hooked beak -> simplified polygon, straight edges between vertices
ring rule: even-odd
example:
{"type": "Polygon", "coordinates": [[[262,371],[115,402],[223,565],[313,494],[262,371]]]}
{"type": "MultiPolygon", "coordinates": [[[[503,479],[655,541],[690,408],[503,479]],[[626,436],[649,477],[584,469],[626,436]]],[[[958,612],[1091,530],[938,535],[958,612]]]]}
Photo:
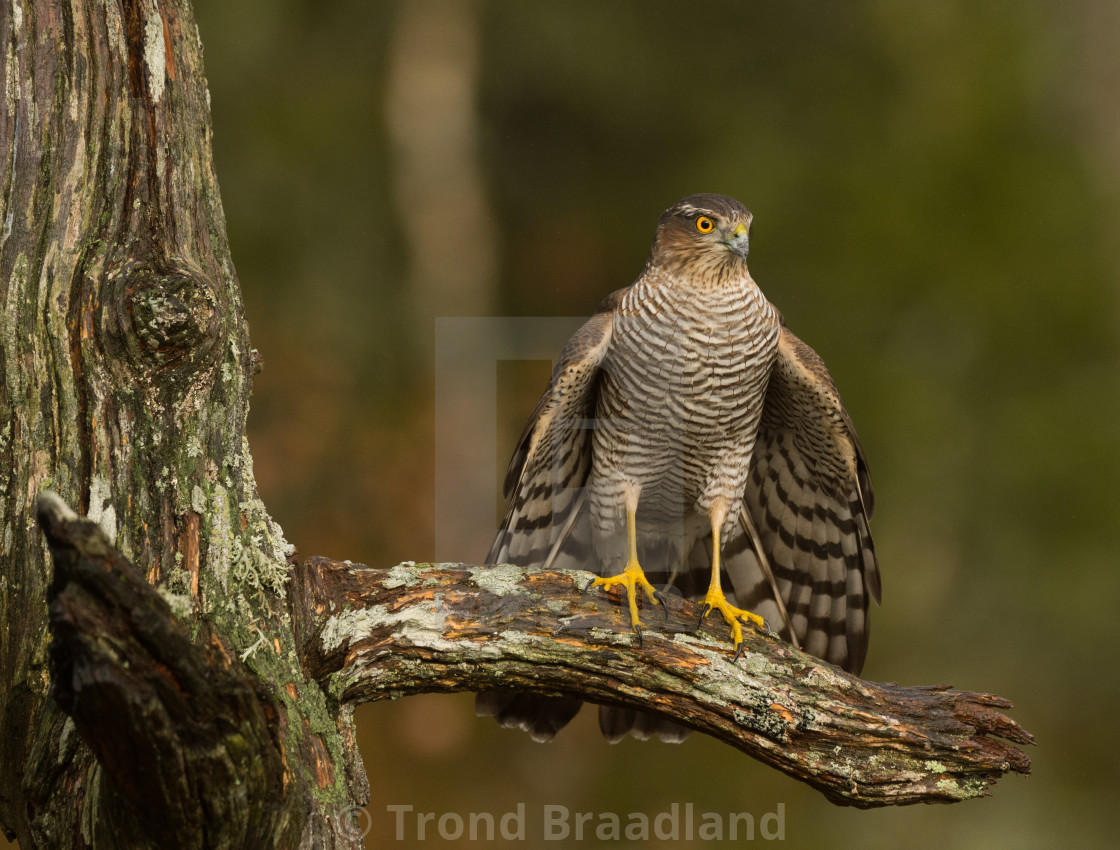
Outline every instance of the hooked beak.
{"type": "Polygon", "coordinates": [[[741,259],[745,260],[748,254],[749,248],[749,227],[744,223],[740,223],[725,237],[725,242],[731,251],[738,255],[741,259]]]}

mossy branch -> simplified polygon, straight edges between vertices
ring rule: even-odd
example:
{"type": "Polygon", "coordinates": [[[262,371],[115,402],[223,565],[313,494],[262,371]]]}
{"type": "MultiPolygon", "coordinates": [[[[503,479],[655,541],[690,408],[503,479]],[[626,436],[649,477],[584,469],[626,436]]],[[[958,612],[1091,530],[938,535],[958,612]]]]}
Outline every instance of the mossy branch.
{"type": "Polygon", "coordinates": [[[1031,735],[998,711],[1012,705],[999,697],[936,687],[908,687],[864,681],[768,635],[747,629],[747,650],[737,663],[722,622],[696,629],[700,605],[671,597],[668,609],[643,610],[644,640],[633,637],[619,596],[580,592],[592,576],[582,572],[530,570],[511,566],[401,565],[385,571],[313,557],[296,567],[291,596],[305,670],[341,701],[362,702],[433,691],[474,691],[499,688],[578,696],[587,700],[655,711],[721,740],[818,789],[835,803],[863,807],[962,800],[984,795],[1005,772],[1030,772],[1030,758],[1013,744],[1033,744],[1031,735]]]}

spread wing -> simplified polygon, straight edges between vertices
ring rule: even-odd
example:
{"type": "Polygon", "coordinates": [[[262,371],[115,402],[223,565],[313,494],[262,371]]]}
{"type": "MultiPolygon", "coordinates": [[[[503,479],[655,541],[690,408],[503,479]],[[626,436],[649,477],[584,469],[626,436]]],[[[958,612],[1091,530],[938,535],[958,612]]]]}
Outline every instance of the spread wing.
{"type": "MultiPolygon", "coordinates": [[[[601,366],[610,345],[615,307],[624,289],[606,298],[592,317],[571,338],[562,351],[549,384],[529,418],[510,463],[504,485],[504,495],[511,498],[505,518],[488,555],[487,562],[594,570],[586,502],[586,481],[591,468],[592,446],[591,429],[601,366]]],[[[476,714],[495,717],[502,726],[527,730],[536,741],[548,741],[579,712],[581,701],[570,697],[553,697],[509,691],[483,691],[476,695],[476,714]]]]}
{"type": "Polygon", "coordinates": [[[512,458],[504,486],[505,496],[512,497],[504,520],[487,557],[487,562],[587,569],[591,554],[590,537],[585,506],[585,485],[591,466],[591,428],[602,363],[610,345],[615,309],[624,289],[605,298],[593,316],[569,339],[553,371],[551,381],[530,416],[512,458]]]}
{"type": "Polygon", "coordinates": [[[868,523],[873,511],[873,492],[862,447],[825,364],[812,349],[783,326],[778,355],[770,377],[744,499],[743,534],[729,544],[726,567],[740,603],[782,627],[782,635],[817,656],[858,674],[862,667],[867,650],[869,599],[880,600],[880,578],[868,523]]]}

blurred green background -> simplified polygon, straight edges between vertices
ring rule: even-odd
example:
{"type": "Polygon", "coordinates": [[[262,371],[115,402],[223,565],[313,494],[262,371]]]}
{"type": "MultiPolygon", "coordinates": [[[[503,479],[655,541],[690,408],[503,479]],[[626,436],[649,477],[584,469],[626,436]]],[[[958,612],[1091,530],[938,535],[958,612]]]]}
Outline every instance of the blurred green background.
{"type": "MultiPolygon", "coordinates": [[[[877,489],[874,530],[883,569],[883,607],[875,612],[866,678],[995,692],[1014,700],[1013,716],[1038,737],[1032,778],[1006,777],[991,798],[957,805],[862,812],[834,807],[813,791],[715,741],[605,745],[589,710],[548,747],[473,716],[469,695],[433,695],[359,709],[363,753],[372,786],[370,847],[396,846],[390,804],[438,813],[504,812],[526,803],[531,847],[545,802],[581,811],[658,814],[675,801],[700,811],[769,813],[783,802],[789,846],[1031,847],[1112,845],[1120,758],[1113,738],[1120,684],[1115,658],[1120,494],[1120,5],[1108,2],[618,2],[236,0],[196,4],[212,100],[216,164],[254,344],[266,362],[256,385],[249,430],[262,497],[299,551],[385,566],[435,555],[433,334],[435,316],[583,316],[640,270],[660,211],[697,190],[733,194],[754,211],[751,272],[794,329],[827,360],[861,434],[877,489]]],[[[498,448],[504,461],[550,367],[538,362],[503,368],[498,448]]],[[[492,528],[463,536],[459,560],[481,560],[492,528]]]]}

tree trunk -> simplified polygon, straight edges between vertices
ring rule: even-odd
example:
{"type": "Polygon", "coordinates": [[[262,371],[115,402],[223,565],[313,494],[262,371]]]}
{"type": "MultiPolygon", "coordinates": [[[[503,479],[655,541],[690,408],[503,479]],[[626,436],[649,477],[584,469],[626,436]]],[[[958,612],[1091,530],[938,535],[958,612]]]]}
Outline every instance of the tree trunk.
{"type": "Polygon", "coordinates": [[[1025,744],[1031,737],[996,711],[1008,705],[995,698],[931,689],[900,689],[860,682],[774,640],[752,634],[748,662],[730,665],[730,646],[672,633],[672,616],[661,635],[634,646],[609,598],[575,593],[571,576],[505,569],[372,570],[313,558],[299,564],[257,496],[244,430],[256,355],[250,347],[211,158],[209,109],[199,40],[188,0],[10,0],[1,8],[0,293],[0,534],[0,825],[24,847],[357,847],[361,836],[346,815],[369,801],[351,721],[354,703],[425,690],[470,690],[501,685],[655,709],[718,737],[818,787],[834,800],[859,805],[958,800],[981,794],[1006,770],[1028,771],[1028,758],[998,737],[1025,744]]]}
{"type": "MultiPolygon", "coordinates": [[[[285,605],[289,547],[258,499],[244,433],[256,353],[251,350],[212,161],[209,105],[199,37],[188,0],[11,0],[0,7],[3,108],[0,112],[0,292],[4,316],[0,376],[0,522],[2,533],[0,747],[0,823],[26,847],[247,846],[352,847],[358,839],[336,828],[336,813],[364,801],[365,779],[353,748],[350,712],[338,712],[301,669],[285,605]],[[74,683],[53,682],[47,649],[51,570],[43,537],[35,526],[36,498],[45,486],[95,520],[186,627],[172,645],[197,647],[197,656],[148,695],[130,694],[124,682],[93,681],[105,673],[87,658],[72,658],[74,683]],[[229,674],[212,680],[211,706],[226,705],[229,729],[204,729],[192,746],[211,748],[204,759],[186,758],[169,729],[190,719],[166,706],[168,729],[135,751],[137,740],[96,740],[95,718],[67,715],[66,689],[102,689],[102,709],[145,713],[187,680],[196,682],[205,661],[229,674]],[[268,718],[269,738],[253,738],[260,717],[268,718]],[[176,757],[179,774],[154,775],[176,757]],[[224,762],[225,788],[212,769],[224,762]]],[[[85,620],[72,628],[111,629],[112,623],[85,620]]]]}

